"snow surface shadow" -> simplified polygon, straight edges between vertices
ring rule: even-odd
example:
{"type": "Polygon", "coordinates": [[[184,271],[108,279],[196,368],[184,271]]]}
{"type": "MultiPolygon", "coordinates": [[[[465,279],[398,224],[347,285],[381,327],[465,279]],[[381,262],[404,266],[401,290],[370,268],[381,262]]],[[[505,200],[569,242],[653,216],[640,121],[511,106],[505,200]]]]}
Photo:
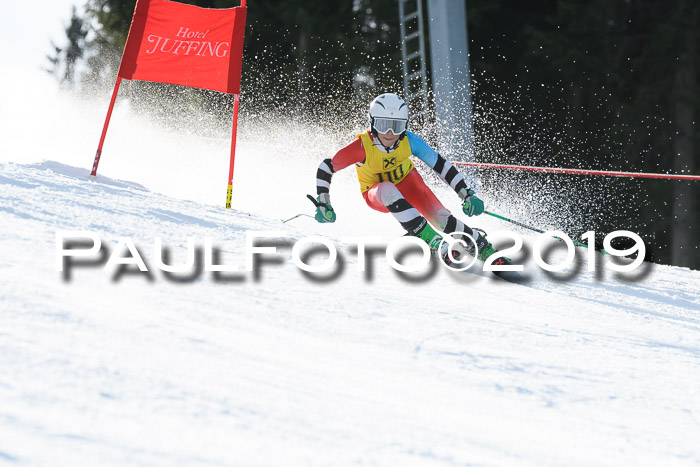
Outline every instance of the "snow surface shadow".
{"type": "MultiPolygon", "coordinates": [[[[95,177],[91,176],[89,170],[64,164],[54,161],[45,161],[41,163],[22,165],[29,168],[42,171],[48,171],[71,178],[101,185],[101,190],[110,189],[115,194],[123,195],[123,189],[132,190],[148,193],[149,189],[137,183],[128,181],[118,180],[99,175],[95,177]]],[[[194,224],[207,228],[219,228],[218,224],[196,217],[160,208],[147,210],[153,217],[162,221],[180,224],[194,224]]],[[[45,180],[41,183],[32,184],[19,180],[0,176],[0,183],[26,188],[33,188],[42,187],[62,191],[66,189],[65,183],[54,183],[45,180]]],[[[89,201],[81,204],[82,206],[100,210],[113,215],[114,209],[103,208],[89,201]]],[[[37,219],[26,214],[13,211],[7,211],[12,214],[29,219],[37,219]]],[[[122,211],[122,214],[128,214],[128,211],[122,211]]]]}
{"type": "Polygon", "coordinates": [[[678,300],[674,298],[670,299],[661,295],[641,290],[637,290],[630,294],[630,288],[603,284],[597,284],[593,286],[581,283],[577,286],[584,286],[591,291],[577,298],[607,306],[611,304],[610,297],[600,297],[600,288],[604,288],[608,291],[619,295],[620,299],[615,301],[617,307],[622,310],[626,310],[632,313],[652,316],[677,322],[687,323],[690,329],[694,329],[700,324],[700,320],[690,317],[686,317],[664,312],[662,308],[654,309],[642,306],[629,298],[633,297],[645,301],[657,302],[661,305],[672,306],[690,310],[697,309],[697,304],[683,299],[678,300]]]}
{"type": "Polygon", "coordinates": [[[37,217],[26,214],[28,213],[18,211],[10,207],[0,207],[0,212],[4,211],[11,215],[13,215],[20,218],[28,220],[41,221],[41,219],[37,217]]]}
{"type": "MultiPolygon", "coordinates": [[[[632,289],[629,287],[605,284],[598,284],[597,287],[601,287],[611,292],[623,295],[636,297],[642,300],[647,300],[656,302],[663,305],[670,305],[690,310],[698,309],[698,303],[692,300],[691,297],[679,291],[676,292],[678,296],[671,297],[648,291],[647,289],[632,289]]],[[[677,317],[674,319],[680,319],[689,323],[700,324],[700,320],[689,318],[683,318],[677,317]]],[[[645,310],[649,313],[659,316],[666,316],[650,310],[645,310]]]]}
{"type": "Polygon", "coordinates": [[[465,344],[471,340],[469,335],[458,333],[447,333],[429,337],[418,343],[414,349],[414,359],[428,359],[444,371],[453,372],[475,371],[486,376],[480,383],[485,390],[534,398],[545,407],[556,407],[567,395],[567,391],[561,387],[572,381],[579,383],[594,381],[596,376],[579,368],[522,360],[509,355],[500,355],[496,353],[481,353],[468,351],[465,344]],[[556,378],[556,383],[542,384],[540,379],[544,376],[556,378]]]}
{"type": "Polygon", "coordinates": [[[667,349],[676,350],[688,353],[696,357],[700,357],[700,349],[687,346],[684,346],[656,341],[649,341],[642,345],[651,348],[662,348],[667,349]]]}
{"type": "Polygon", "coordinates": [[[156,208],[148,211],[157,219],[167,222],[179,223],[194,224],[207,228],[219,228],[218,224],[199,218],[164,209],[156,208]]]}
{"type": "Polygon", "coordinates": [[[0,451],[0,460],[10,462],[19,462],[19,459],[4,452],[0,451]]]}
{"type": "Polygon", "coordinates": [[[129,188],[141,191],[149,191],[146,187],[134,182],[114,179],[100,175],[91,176],[89,170],[64,164],[54,161],[45,161],[40,163],[25,165],[27,167],[45,171],[49,170],[55,173],[69,177],[121,188],[129,188]]]}
{"type": "Polygon", "coordinates": [[[28,183],[26,182],[8,178],[0,175],[0,184],[11,185],[23,188],[33,189],[41,186],[41,184],[35,183],[28,183]]]}

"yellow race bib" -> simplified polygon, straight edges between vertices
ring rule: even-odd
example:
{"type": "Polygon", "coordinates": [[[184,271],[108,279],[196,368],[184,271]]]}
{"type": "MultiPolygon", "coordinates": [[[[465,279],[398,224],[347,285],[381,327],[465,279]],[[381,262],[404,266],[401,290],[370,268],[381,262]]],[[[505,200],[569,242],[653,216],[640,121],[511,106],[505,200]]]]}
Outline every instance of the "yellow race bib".
{"type": "Polygon", "coordinates": [[[369,190],[374,184],[384,182],[391,182],[396,184],[405,178],[406,175],[413,169],[414,165],[410,158],[412,154],[408,138],[404,137],[400,142],[397,148],[390,153],[385,153],[378,148],[372,140],[369,133],[366,132],[358,135],[361,140],[366,156],[364,163],[362,165],[356,164],[356,169],[360,186],[362,192],[369,190]]]}

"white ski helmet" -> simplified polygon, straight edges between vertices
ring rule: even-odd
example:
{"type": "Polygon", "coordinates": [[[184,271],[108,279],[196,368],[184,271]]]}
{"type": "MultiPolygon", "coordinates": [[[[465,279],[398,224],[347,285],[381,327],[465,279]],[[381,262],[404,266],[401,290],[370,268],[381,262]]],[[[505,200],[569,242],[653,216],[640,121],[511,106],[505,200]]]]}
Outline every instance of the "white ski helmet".
{"type": "Polygon", "coordinates": [[[372,133],[376,135],[377,133],[386,134],[390,129],[395,135],[399,134],[403,136],[408,126],[409,116],[409,108],[406,102],[400,97],[393,93],[384,93],[375,98],[370,105],[369,110],[369,120],[372,133]]]}

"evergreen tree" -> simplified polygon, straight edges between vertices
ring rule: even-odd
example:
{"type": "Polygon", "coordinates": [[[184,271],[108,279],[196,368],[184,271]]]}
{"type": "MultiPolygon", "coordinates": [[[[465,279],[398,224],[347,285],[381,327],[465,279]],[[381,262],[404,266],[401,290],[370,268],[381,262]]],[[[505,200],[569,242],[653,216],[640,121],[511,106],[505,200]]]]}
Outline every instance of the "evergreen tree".
{"type": "MultiPolygon", "coordinates": [[[[534,5],[502,0],[498,2],[470,1],[468,15],[471,41],[471,63],[480,87],[474,98],[478,101],[480,94],[508,103],[508,97],[525,93],[529,105],[543,113],[536,115],[521,102],[511,107],[522,107],[509,116],[514,142],[506,157],[527,157],[531,163],[572,164],[588,167],[638,171],[696,173],[698,154],[697,112],[699,3],[686,1],[660,2],[653,0],[624,2],[560,0],[543,2],[534,5]],[[538,141],[525,151],[524,139],[529,137],[538,141]],[[532,122],[543,116],[547,123],[534,128],[532,122]],[[570,143],[561,148],[562,134],[570,143]]],[[[587,193],[577,201],[581,209],[607,213],[607,219],[596,218],[595,229],[607,231],[624,228],[642,233],[655,261],[700,267],[700,253],[697,248],[698,210],[698,187],[689,183],[615,179],[597,182],[579,179],[572,194],[587,193]],[[595,197],[598,188],[611,195],[604,199],[595,197]]]]}
{"type": "Polygon", "coordinates": [[[54,55],[46,56],[52,66],[48,69],[49,73],[54,75],[61,83],[65,87],[72,89],[75,82],[75,68],[79,60],[83,57],[86,46],[86,37],[88,33],[87,27],[85,27],[83,18],[78,17],[75,5],[72,9],[72,13],[69,25],[65,30],[68,43],[67,47],[63,48],[59,47],[52,41],[52,46],[54,49],[54,55]]]}

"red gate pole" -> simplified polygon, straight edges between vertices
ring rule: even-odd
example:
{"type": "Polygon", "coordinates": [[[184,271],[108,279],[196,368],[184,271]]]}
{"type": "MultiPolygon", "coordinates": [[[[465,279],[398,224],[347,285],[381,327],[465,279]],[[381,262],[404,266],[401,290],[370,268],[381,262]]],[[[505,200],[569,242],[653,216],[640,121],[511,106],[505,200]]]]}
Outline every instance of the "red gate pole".
{"type": "Polygon", "coordinates": [[[97,150],[92,170],[90,176],[96,176],[96,174],[101,155],[102,150],[107,130],[110,120],[113,108],[115,104],[116,99],[121,81],[122,77],[117,77],[106,118],[101,136],[97,150]]]}
{"type": "Polygon", "coordinates": [[[232,130],[231,153],[229,173],[227,195],[226,205],[226,209],[231,209],[232,193],[232,182],[234,169],[235,153],[236,144],[237,126],[239,103],[239,94],[234,94],[234,104],[233,113],[232,130]]]}
{"type": "Polygon", "coordinates": [[[637,178],[671,179],[678,180],[700,180],[700,175],[663,174],[657,173],[621,172],[611,171],[589,170],[578,169],[556,168],[512,165],[485,163],[472,163],[468,162],[450,161],[454,166],[465,166],[481,168],[502,169],[511,169],[529,171],[564,174],[597,175],[637,178]]]}

